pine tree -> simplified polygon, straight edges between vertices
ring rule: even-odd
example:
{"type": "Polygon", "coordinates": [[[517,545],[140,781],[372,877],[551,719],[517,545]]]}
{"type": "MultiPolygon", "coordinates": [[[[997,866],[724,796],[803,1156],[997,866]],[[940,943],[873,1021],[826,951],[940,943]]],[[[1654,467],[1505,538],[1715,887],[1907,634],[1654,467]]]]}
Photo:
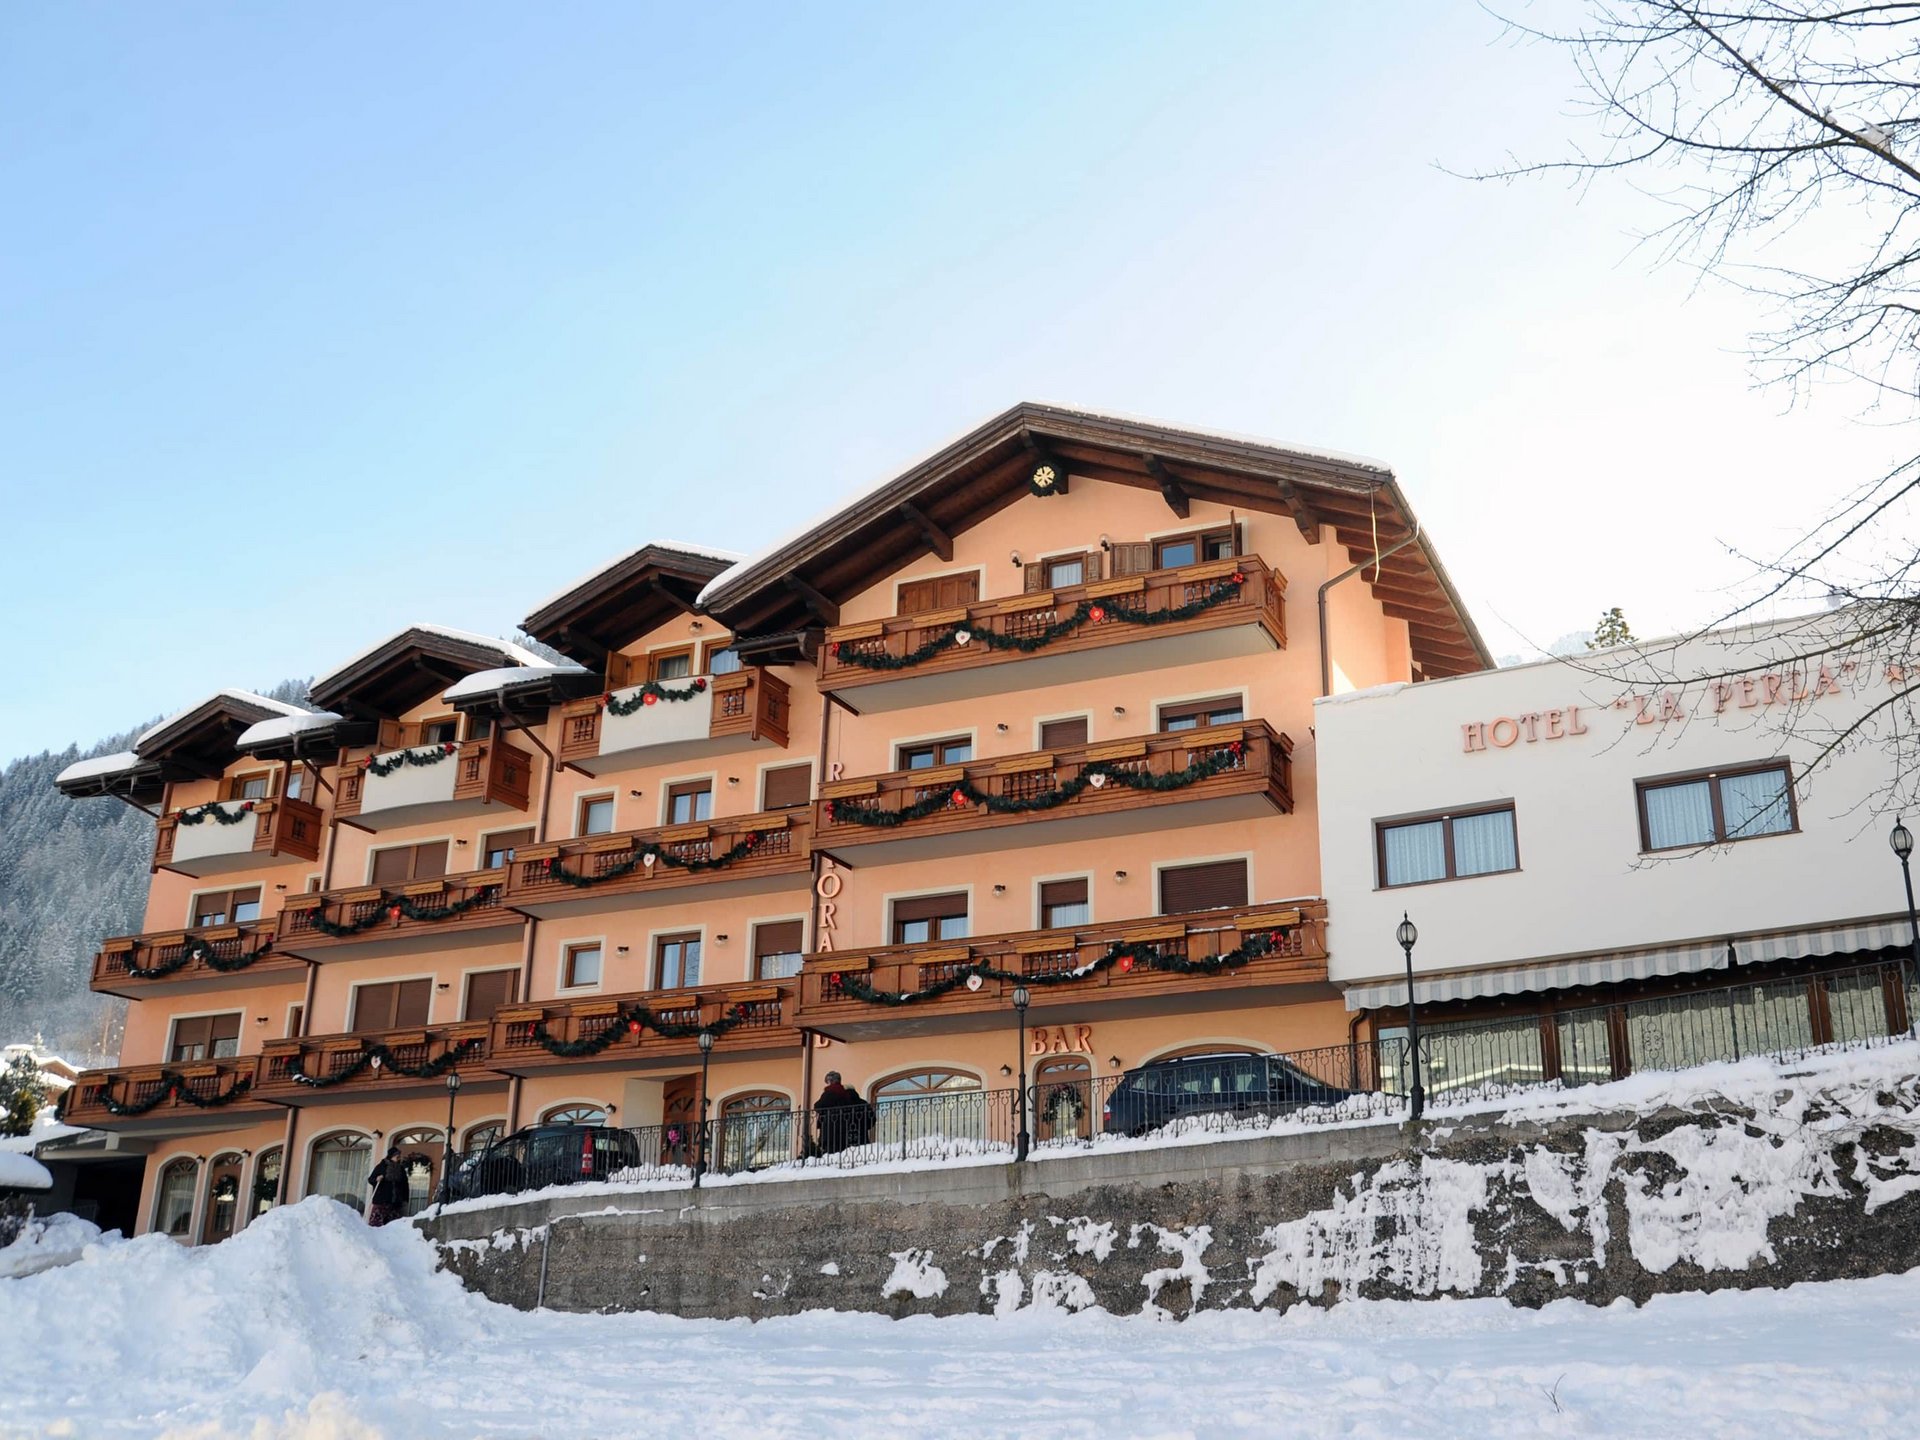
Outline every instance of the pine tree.
{"type": "Polygon", "coordinates": [[[1632,632],[1623,614],[1621,607],[1615,606],[1603,613],[1596,625],[1592,638],[1587,641],[1588,650],[1608,649],[1616,646],[1636,643],[1637,638],[1632,632]]]}
{"type": "Polygon", "coordinates": [[[14,1056],[0,1071],[0,1136],[23,1136],[29,1133],[40,1108],[47,1098],[47,1088],[34,1061],[28,1054],[14,1056]]]}

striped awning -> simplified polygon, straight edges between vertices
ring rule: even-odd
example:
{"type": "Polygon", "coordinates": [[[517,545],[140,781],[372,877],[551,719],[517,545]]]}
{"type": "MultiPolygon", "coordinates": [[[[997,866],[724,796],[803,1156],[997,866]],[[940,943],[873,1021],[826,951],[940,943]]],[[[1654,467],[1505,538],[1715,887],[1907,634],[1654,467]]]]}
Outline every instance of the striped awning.
{"type": "MultiPolygon", "coordinates": [[[[1853,922],[1822,929],[1717,938],[1661,948],[1575,957],[1532,965],[1496,967],[1415,977],[1416,1003],[1431,1003],[1602,985],[1662,976],[1724,969],[1730,966],[1867,951],[1909,944],[1911,936],[1907,916],[1853,922]]],[[[1360,983],[1346,989],[1344,998],[1348,1010],[1367,1010],[1407,1004],[1405,980],[1360,983]]]]}

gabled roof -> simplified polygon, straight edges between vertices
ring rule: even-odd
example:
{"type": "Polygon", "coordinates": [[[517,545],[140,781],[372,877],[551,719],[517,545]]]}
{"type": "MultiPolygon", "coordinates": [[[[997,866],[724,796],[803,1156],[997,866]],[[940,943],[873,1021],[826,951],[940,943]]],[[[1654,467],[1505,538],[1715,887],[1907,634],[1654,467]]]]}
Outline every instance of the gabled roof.
{"type": "Polygon", "coordinates": [[[256,723],[270,719],[298,717],[307,714],[301,707],[246,691],[225,689],[149,728],[135,740],[133,750],[141,759],[161,762],[166,779],[218,777],[236,757],[236,742],[241,734],[256,723]]]}
{"type": "Polygon", "coordinates": [[[55,786],[68,798],[89,798],[118,795],[143,805],[158,801],[163,795],[165,781],[159,761],[142,759],[132,751],[123,751],[80,760],[62,770],[55,778],[55,786]]]}
{"type": "Polygon", "coordinates": [[[552,706],[599,692],[603,682],[599,673],[570,664],[509,667],[477,672],[458,681],[444,692],[441,698],[461,712],[524,723],[541,719],[552,706]]]}
{"type": "Polygon", "coordinates": [[[314,703],[351,719],[362,720],[396,716],[433,697],[464,676],[478,671],[513,666],[547,666],[548,661],[515,643],[447,627],[416,623],[394,634],[311,683],[310,693],[314,703]]]}
{"type": "Polygon", "coordinates": [[[693,610],[702,587],[743,558],[736,553],[676,542],[651,542],[599,568],[542,603],[522,624],[528,634],[585,665],[598,666],[608,653],[621,649],[675,616],[693,610]]]}
{"type": "Polygon", "coordinates": [[[1360,457],[1080,409],[1022,402],[794,534],[713,578],[697,599],[739,635],[757,636],[831,623],[837,604],[1028,494],[1027,479],[1041,456],[1057,461],[1071,477],[1136,486],[1168,495],[1170,507],[1182,496],[1291,515],[1310,539],[1325,531],[1358,557],[1386,551],[1412,536],[1412,543],[1354,583],[1368,583],[1388,613],[1409,621],[1414,659],[1428,675],[1456,674],[1492,666],[1491,656],[1387,465],[1360,457]]]}
{"type": "Polygon", "coordinates": [[[318,711],[268,719],[251,726],[238,737],[234,745],[237,750],[257,759],[280,760],[326,758],[339,749],[372,742],[377,728],[373,723],[351,721],[332,711],[318,711]]]}

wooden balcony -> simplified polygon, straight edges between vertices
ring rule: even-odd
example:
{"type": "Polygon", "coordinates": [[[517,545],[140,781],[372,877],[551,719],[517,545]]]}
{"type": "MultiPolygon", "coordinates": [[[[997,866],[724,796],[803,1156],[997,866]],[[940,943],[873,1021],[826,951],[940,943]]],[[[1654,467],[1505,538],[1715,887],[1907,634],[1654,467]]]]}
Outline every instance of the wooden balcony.
{"type": "Polygon", "coordinates": [[[1042,979],[1098,963],[1120,943],[1149,944],[1158,954],[1193,962],[1235,951],[1256,935],[1267,938],[1275,948],[1239,966],[1210,973],[1180,974],[1124,957],[1075,981],[1030,985],[1029,1025],[1077,1022],[1321,998],[1334,994],[1328,984],[1325,901],[1305,900],[984,938],[808,956],[802,975],[798,1023],[837,1039],[853,1040],[1008,1027],[1013,1021],[1011,981],[986,978],[910,1004],[886,1005],[855,998],[846,989],[851,976],[877,991],[908,992],[938,984],[981,962],[999,970],[1042,979]]]}
{"type": "Polygon", "coordinates": [[[262,922],[108,938],[94,957],[91,984],[93,991],[135,999],[161,994],[182,994],[200,990],[229,989],[274,983],[297,984],[304,978],[305,961],[273,950],[276,922],[262,922]]]}
{"type": "Polygon", "coordinates": [[[670,1038],[641,1023],[637,1029],[626,1018],[633,1007],[643,1005],[671,1025],[703,1025],[734,1018],[739,1022],[715,1039],[714,1057],[738,1058],[769,1053],[797,1056],[803,1040],[795,1018],[798,1001],[798,980],[783,981],[744,982],[502,1007],[494,1015],[490,1044],[490,1067],[510,1075],[699,1066],[701,1053],[695,1035],[670,1038]],[[536,1038],[542,1028],[554,1043],[574,1044],[617,1031],[611,1044],[594,1054],[568,1057],[555,1054],[536,1038]]]}
{"type": "Polygon", "coordinates": [[[861,864],[955,855],[993,848],[1096,838],[1137,830],[1250,818],[1292,810],[1289,738],[1259,720],[998,758],[826,783],[815,806],[814,848],[831,852],[858,850],[861,864]],[[1075,797],[1047,808],[1008,812],[964,798],[959,789],[963,781],[977,792],[1014,804],[1046,796],[1078,781],[1092,767],[1087,784],[1075,797]],[[1197,767],[1219,767],[1183,787],[1161,789],[1139,788],[1110,777],[1113,770],[1158,779],[1197,767]],[[855,821],[849,814],[922,809],[930,804],[933,812],[892,824],[855,821]]]}
{"type": "Polygon", "coordinates": [[[342,768],[337,784],[335,815],[371,832],[504,810],[525,811],[529,803],[532,763],[529,753],[498,739],[459,741],[451,751],[440,745],[419,746],[355,759],[342,768]],[[429,763],[401,763],[384,775],[368,767],[369,759],[383,766],[410,755],[429,763]]]}
{"type": "Polygon", "coordinates": [[[917,613],[829,629],[821,655],[819,687],[865,713],[960,700],[1015,689],[1071,683],[1176,665],[1256,654],[1285,647],[1284,578],[1257,557],[1250,556],[981,601],[953,609],[917,613]],[[1156,612],[1175,610],[1218,595],[1236,574],[1243,578],[1233,596],[1185,619],[1147,626],[1110,616],[1093,620],[1031,652],[995,648],[980,637],[1028,638],[1073,615],[1082,603],[1156,612]],[[859,662],[874,657],[897,659],[960,631],[970,636],[967,644],[950,643],[908,669],[876,669],[859,662]]]}
{"type": "Polygon", "coordinates": [[[496,943],[520,929],[524,917],[504,904],[506,869],[464,873],[396,886],[372,886],[289,897],[278,917],[275,946],[287,954],[313,960],[360,959],[496,943]]]}
{"type": "Polygon", "coordinates": [[[481,1090],[504,1083],[487,1061],[488,1022],[476,1021],[361,1034],[337,1034],[267,1041],[258,1057],[255,1092],[278,1103],[300,1105],[392,1095],[445,1094],[445,1071],[424,1075],[403,1073],[429,1066],[451,1054],[461,1055],[455,1064],[465,1084],[481,1090]],[[311,1084],[295,1078],[298,1074],[333,1083],[311,1084]]]}
{"type": "Polygon", "coordinates": [[[67,1124],[138,1134],[162,1134],[231,1129],[257,1122],[265,1114],[281,1113],[254,1090],[256,1059],[248,1057],[83,1072],[60,1102],[59,1116],[67,1124]],[[108,1103],[141,1111],[137,1114],[115,1114],[108,1103]],[[237,1093],[237,1098],[222,1103],[222,1097],[237,1093]]]}
{"type": "Polygon", "coordinates": [[[606,707],[608,698],[624,706],[641,696],[645,686],[616,690],[608,696],[575,702],[561,709],[559,760],[595,776],[629,768],[719,755],[761,747],[775,749],[786,746],[789,732],[789,688],[784,681],[756,666],[727,674],[664,682],[662,688],[685,699],[663,699],[618,716],[606,707]]]}
{"type": "Polygon", "coordinates": [[[507,873],[506,904],[540,918],[563,914],[582,914],[686,898],[687,887],[701,887],[701,895],[746,894],[806,886],[811,864],[811,812],[795,809],[519,847],[507,873]],[[718,860],[724,863],[712,869],[692,868],[718,860]],[[648,851],[656,852],[654,863],[646,864],[648,851]]]}
{"type": "Polygon", "coordinates": [[[191,807],[162,816],[157,825],[152,865],[198,878],[294,861],[310,863],[318,861],[325,822],[320,808],[306,801],[289,797],[252,800],[229,800],[191,807]]]}

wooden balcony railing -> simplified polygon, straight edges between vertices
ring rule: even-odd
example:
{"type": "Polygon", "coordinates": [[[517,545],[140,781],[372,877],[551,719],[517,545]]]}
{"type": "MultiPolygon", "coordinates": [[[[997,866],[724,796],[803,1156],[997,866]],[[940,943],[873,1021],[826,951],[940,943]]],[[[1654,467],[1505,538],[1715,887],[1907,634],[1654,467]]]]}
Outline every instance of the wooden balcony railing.
{"type": "Polygon", "coordinates": [[[821,656],[820,689],[830,691],[1000,665],[1159,638],[1250,626],[1260,626],[1273,646],[1286,646],[1284,611],[1285,578],[1257,557],[1250,556],[975,602],[947,610],[921,612],[829,629],[821,656]],[[1032,651],[993,648],[982,635],[1025,640],[1071,617],[1083,603],[1096,608],[1104,601],[1149,613],[1176,610],[1219,595],[1237,573],[1241,578],[1232,596],[1184,619],[1143,626],[1110,615],[1094,619],[1032,651]],[[906,669],[877,669],[859,662],[879,657],[895,660],[963,630],[969,643],[948,644],[906,669]]]}
{"type": "Polygon", "coordinates": [[[488,1021],[473,1021],[370,1033],[326,1035],[268,1041],[262,1046],[254,1087],[263,1098],[283,1100],[332,1092],[359,1095],[421,1087],[444,1088],[444,1069],[457,1068],[466,1078],[493,1078],[487,1066],[488,1021]]]}
{"type": "Polygon", "coordinates": [[[163,986],[210,981],[240,985],[263,979],[295,979],[302,973],[305,961],[272,950],[276,926],[271,920],[251,923],[119,937],[106,940],[94,957],[91,988],[99,992],[126,995],[149,993],[163,986]]]}
{"type": "Polygon", "coordinates": [[[218,1129],[258,1114],[266,1102],[253,1091],[257,1060],[247,1057],[83,1072],[61,1099],[58,1116],[67,1124],[107,1129],[158,1128],[191,1128],[218,1129]]]}
{"type": "Polygon", "coordinates": [[[772,875],[804,873],[810,866],[811,813],[804,808],[518,847],[507,873],[505,902],[513,906],[552,907],[698,884],[762,879],[772,875]]]}
{"type": "Polygon", "coordinates": [[[506,869],[462,873],[398,886],[372,886],[289,897],[276,923],[275,945],[297,955],[320,950],[521,924],[521,916],[506,907],[504,896],[506,869]]]}
{"type": "MultiPolygon", "coordinates": [[[[680,754],[699,749],[702,742],[766,743],[772,746],[786,746],[789,734],[789,686],[759,666],[730,673],[699,678],[705,688],[694,691],[695,679],[662,682],[664,688],[676,692],[693,690],[691,699],[656,703],[626,717],[608,715],[604,696],[571,703],[560,710],[559,760],[600,773],[612,767],[593,763],[622,755],[628,764],[646,763],[649,749],[672,745],[680,754]],[[689,707],[689,720],[675,713],[689,707]]],[[[627,700],[640,691],[636,688],[611,692],[616,699],[627,700]]]]}
{"type": "Polygon", "coordinates": [[[911,771],[825,783],[815,808],[814,847],[828,849],[885,841],[894,842],[1228,797],[1262,796],[1281,812],[1292,811],[1290,739],[1261,721],[1252,721],[911,771]],[[996,810],[993,801],[1016,806],[1043,801],[1081,783],[1073,797],[1027,809],[996,810]],[[910,813],[897,823],[874,823],[875,812],[910,813]],[[1126,783],[1113,772],[1167,785],[1163,789],[1126,783]],[[1167,778],[1205,771],[1189,783],[1177,784],[1167,778]]]}
{"type": "Polygon", "coordinates": [[[335,814],[340,818],[367,816],[390,806],[413,812],[440,802],[472,810],[482,805],[499,805],[522,812],[528,808],[531,784],[532,758],[527,752],[497,738],[458,741],[455,752],[443,763],[452,768],[443,783],[434,775],[428,784],[421,779],[440,767],[403,766],[388,776],[378,776],[365,766],[367,756],[356,757],[343,766],[336,785],[335,814]]]}
{"type": "Polygon", "coordinates": [[[593,1063],[628,1064],[649,1058],[699,1058],[697,1035],[667,1036],[634,1015],[641,1006],[659,1020],[673,1027],[731,1024],[715,1038],[715,1054],[752,1050],[798,1048],[801,1037],[797,1026],[798,982],[790,980],[743,982],[501,1007],[493,1017],[489,1053],[496,1067],[508,1073],[593,1063]],[[611,1031],[615,1037],[602,1049],[576,1056],[559,1055],[539,1038],[543,1033],[552,1046],[566,1048],[597,1041],[611,1031]]]}
{"type": "Polygon", "coordinates": [[[195,825],[182,825],[180,811],[162,816],[156,824],[153,868],[176,868],[194,876],[286,861],[317,861],[324,831],[324,815],[317,806],[305,800],[283,797],[188,807],[192,814],[216,810],[230,817],[239,813],[248,817],[227,825],[209,813],[195,825]]]}
{"type": "Polygon", "coordinates": [[[967,975],[976,964],[1037,980],[1085,969],[1082,979],[1031,987],[1035,1006],[1082,1005],[1153,995],[1201,993],[1327,982],[1326,902],[1307,900],[991,937],[808,956],[801,977],[800,1023],[807,1026],[854,1021],[897,1025],[902,1017],[992,1012],[1005,1017],[1015,981],[967,975]],[[1237,966],[1187,974],[1141,961],[1139,949],[1106,963],[1117,945],[1140,946],[1173,961],[1202,961],[1241,950],[1254,938],[1271,948],[1237,966]],[[917,992],[966,975],[969,982],[906,1005],[879,1004],[851,993],[852,980],[876,992],[917,992]]]}

